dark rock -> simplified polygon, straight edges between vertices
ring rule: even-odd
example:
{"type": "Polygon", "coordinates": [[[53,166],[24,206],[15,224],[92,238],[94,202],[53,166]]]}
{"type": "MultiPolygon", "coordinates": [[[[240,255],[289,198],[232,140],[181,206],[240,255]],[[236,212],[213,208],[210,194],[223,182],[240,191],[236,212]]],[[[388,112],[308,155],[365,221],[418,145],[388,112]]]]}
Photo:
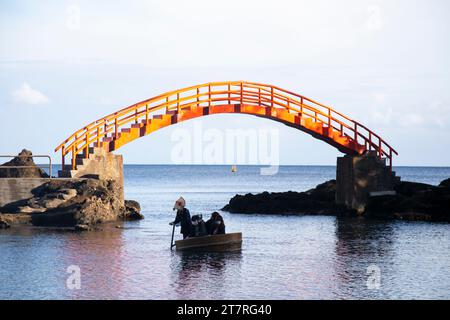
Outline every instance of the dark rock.
{"type": "Polygon", "coordinates": [[[394,189],[398,194],[409,197],[419,193],[422,192],[430,191],[436,188],[436,186],[431,185],[427,184],[414,182],[402,181],[397,184],[394,188],[394,189]]]}
{"type": "Polygon", "coordinates": [[[140,220],[144,219],[144,217],[141,213],[141,209],[140,205],[137,201],[131,200],[125,200],[125,204],[124,209],[120,217],[124,220],[140,220]]]}
{"type": "Polygon", "coordinates": [[[442,181],[439,185],[441,187],[443,187],[450,188],[450,178],[447,179],[442,181]]]}
{"type": "MultiPolygon", "coordinates": [[[[432,221],[450,221],[450,188],[448,184],[450,179],[446,179],[438,186],[412,182],[399,182],[395,187],[396,194],[390,195],[373,196],[369,198],[362,215],[369,218],[432,221]]],[[[282,214],[326,214],[330,215],[357,214],[356,211],[335,204],[336,182],[332,180],[319,185],[315,188],[305,192],[291,192],[273,193],[265,192],[258,194],[235,195],[222,210],[237,213],[282,214]]]]}
{"type": "Polygon", "coordinates": [[[409,220],[440,221],[450,221],[450,188],[441,184],[439,187],[420,183],[408,182],[400,182],[395,188],[397,195],[390,195],[378,196],[369,198],[364,214],[369,217],[409,220]]]}
{"type": "Polygon", "coordinates": [[[28,150],[24,149],[19,153],[20,154],[11,160],[1,165],[3,166],[20,167],[25,167],[23,168],[10,168],[0,167],[0,178],[44,178],[49,177],[45,172],[34,163],[32,156],[32,152],[28,150]]]}
{"type": "Polygon", "coordinates": [[[338,214],[344,214],[350,212],[346,207],[335,204],[336,180],[331,180],[319,185],[315,188],[305,192],[291,192],[273,193],[265,192],[258,194],[235,195],[222,210],[234,213],[249,213],[272,214],[338,214]]]}
{"type": "Polygon", "coordinates": [[[0,229],[6,229],[10,228],[10,226],[7,222],[2,220],[1,218],[0,220],[0,229]]]}

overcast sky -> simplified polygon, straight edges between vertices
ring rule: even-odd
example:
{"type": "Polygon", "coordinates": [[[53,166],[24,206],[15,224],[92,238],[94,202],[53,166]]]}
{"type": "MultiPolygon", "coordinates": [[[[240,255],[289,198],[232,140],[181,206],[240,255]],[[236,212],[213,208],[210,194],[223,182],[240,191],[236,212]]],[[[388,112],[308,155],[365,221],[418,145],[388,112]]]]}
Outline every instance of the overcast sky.
{"type": "MultiPolygon", "coordinates": [[[[365,124],[383,137],[399,151],[400,155],[394,162],[398,165],[450,166],[450,18],[450,2],[446,0],[416,1],[412,0],[272,1],[211,1],[74,1],[0,1],[0,154],[17,153],[22,148],[31,149],[34,153],[51,154],[56,162],[61,161],[52,149],[71,133],[98,118],[138,101],[178,88],[211,81],[244,80],[274,84],[320,101],[365,124]]],[[[166,128],[121,148],[126,163],[171,163],[172,131],[182,128],[193,131],[195,125],[222,130],[231,128],[278,129],[280,134],[280,160],[282,164],[334,164],[339,153],[336,149],[299,131],[271,121],[249,116],[227,115],[206,117],[166,128]]]]}

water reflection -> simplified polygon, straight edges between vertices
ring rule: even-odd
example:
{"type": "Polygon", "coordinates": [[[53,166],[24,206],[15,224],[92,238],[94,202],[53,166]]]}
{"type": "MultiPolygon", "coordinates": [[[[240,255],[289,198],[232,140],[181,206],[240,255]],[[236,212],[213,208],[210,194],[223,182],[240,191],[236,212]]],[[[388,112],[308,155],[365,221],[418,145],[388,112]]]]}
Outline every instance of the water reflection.
{"type": "Polygon", "coordinates": [[[379,221],[361,218],[336,218],[336,245],[335,247],[336,259],[334,263],[336,281],[340,292],[340,296],[344,298],[350,298],[354,297],[363,298],[378,298],[382,297],[382,291],[369,290],[367,287],[367,268],[372,264],[382,269],[384,261],[389,261],[393,253],[393,233],[393,227],[390,221],[379,221]]]}
{"type": "Polygon", "coordinates": [[[392,224],[388,221],[382,221],[367,219],[361,217],[357,218],[336,218],[336,236],[337,240],[336,247],[336,253],[340,256],[348,256],[364,258],[367,260],[373,259],[377,259],[382,256],[390,254],[393,242],[393,229],[392,224]]]}
{"type": "Polygon", "coordinates": [[[241,251],[229,252],[198,252],[174,251],[172,258],[172,267],[175,278],[174,283],[175,291],[180,298],[191,297],[195,296],[201,292],[196,292],[202,287],[208,297],[212,297],[217,296],[217,289],[222,287],[227,281],[229,271],[227,267],[232,266],[232,273],[236,276],[236,265],[240,264],[242,257],[241,251]]]}
{"type": "MultiPolygon", "coordinates": [[[[64,254],[59,255],[63,260],[63,265],[65,269],[72,264],[80,267],[82,279],[81,290],[69,290],[65,289],[62,295],[67,295],[71,298],[97,298],[99,290],[109,294],[108,298],[118,298],[123,286],[123,274],[122,265],[123,261],[122,252],[123,243],[122,230],[117,229],[112,226],[107,226],[103,231],[96,232],[69,233],[64,239],[64,254]]],[[[68,272],[65,277],[69,277],[68,272]]]]}

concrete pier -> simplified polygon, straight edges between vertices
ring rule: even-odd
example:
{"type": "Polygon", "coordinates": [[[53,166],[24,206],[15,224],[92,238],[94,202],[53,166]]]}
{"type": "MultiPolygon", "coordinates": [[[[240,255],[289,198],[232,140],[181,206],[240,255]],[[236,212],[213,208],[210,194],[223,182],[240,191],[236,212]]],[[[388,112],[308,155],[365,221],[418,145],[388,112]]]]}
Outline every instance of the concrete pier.
{"type": "Polygon", "coordinates": [[[394,187],[399,180],[386,164],[384,160],[379,158],[375,152],[369,152],[360,156],[353,156],[347,155],[342,157],[338,157],[337,161],[336,182],[337,180],[336,199],[336,203],[345,205],[349,208],[354,209],[359,213],[363,213],[368,199],[372,195],[395,194],[394,187]]]}

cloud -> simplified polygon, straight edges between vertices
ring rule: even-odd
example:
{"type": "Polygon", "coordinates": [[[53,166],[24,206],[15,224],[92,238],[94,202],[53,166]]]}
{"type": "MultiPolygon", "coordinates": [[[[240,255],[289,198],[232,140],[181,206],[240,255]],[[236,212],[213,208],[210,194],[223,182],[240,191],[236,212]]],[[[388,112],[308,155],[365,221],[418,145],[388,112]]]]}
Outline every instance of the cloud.
{"type": "Polygon", "coordinates": [[[29,84],[25,82],[20,88],[12,92],[12,95],[14,99],[14,101],[29,104],[35,105],[40,104],[44,104],[49,102],[49,98],[44,94],[41,92],[37,90],[32,88],[29,84]]]}
{"type": "Polygon", "coordinates": [[[411,126],[415,126],[423,124],[425,121],[424,122],[424,118],[422,115],[414,113],[409,113],[411,114],[404,114],[400,119],[400,123],[401,125],[406,127],[411,126]]]}

